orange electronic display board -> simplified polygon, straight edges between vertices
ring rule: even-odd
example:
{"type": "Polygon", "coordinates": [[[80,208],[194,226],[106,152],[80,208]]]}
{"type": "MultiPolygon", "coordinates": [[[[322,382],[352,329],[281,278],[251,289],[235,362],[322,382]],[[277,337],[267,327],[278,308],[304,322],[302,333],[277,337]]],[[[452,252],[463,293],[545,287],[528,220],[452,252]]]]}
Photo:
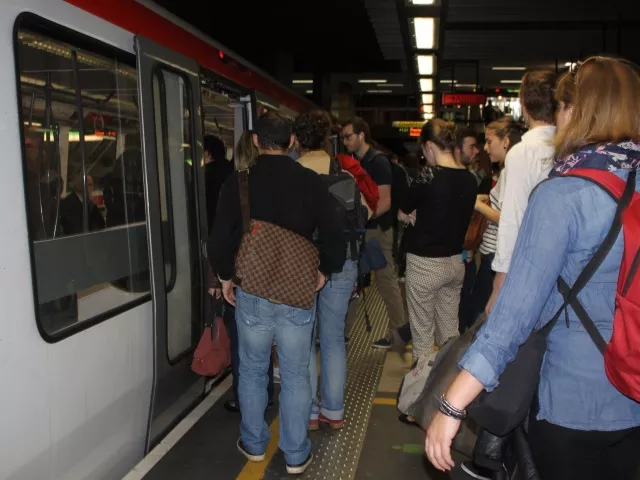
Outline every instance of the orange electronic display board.
{"type": "Polygon", "coordinates": [[[442,93],[442,105],[483,105],[486,101],[487,96],[483,94],[467,93],[442,93]]]}

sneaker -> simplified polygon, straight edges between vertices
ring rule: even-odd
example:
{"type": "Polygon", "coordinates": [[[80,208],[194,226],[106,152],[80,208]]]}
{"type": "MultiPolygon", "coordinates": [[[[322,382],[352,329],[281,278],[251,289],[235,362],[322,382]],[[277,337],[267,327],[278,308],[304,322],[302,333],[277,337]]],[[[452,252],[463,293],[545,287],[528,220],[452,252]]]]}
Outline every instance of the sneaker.
{"type": "Polygon", "coordinates": [[[308,431],[315,431],[319,430],[319,419],[315,418],[316,419],[311,419],[309,422],[308,431]]]}
{"type": "Polygon", "coordinates": [[[479,480],[492,480],[493,473],[491,470],[477,466],[470,460],[466,460],[461,463],[461,469],[465,472],[468,477],[479,480]]]}
{"type": "Polygon", "coordinates": [[[326,424],[330,426],[332,430],[338,430],[342,429],[344,425],[344,421],[343,419],[337,420],[332,420],[328,418],[321,414],[318,420],[318,421],[326,424]]]}
{"type": "Polygon", "coordinates": [[[279,384],[281,383],[281,380],[280,371],[278,367],[275,367],[273,370],[273,382],[279,384]]]}
{"type": "Polygon", "coordinates": [[[390,340],[386,338],[381,338],[372,344],[372,347],[378,349],[382,349],[387,350],[391,348],[392,344],[391,340],[390,340]]]}
{"type": "Polygon", "coordinates": [[[310,453],[306,460],[302,463],[295,465],[291,465],[287,464],[286,467],[287,473],[291,475],[298,475],[304,473],[311,463],[312,463],[313,457],[312,453],[310,453]]]}
{"type": "Polygon", "coordinates": [[[257,455],[252,454],[247,451],[243,444],[241,440],[241,438],[240,437],[237,441],[237,447],[238,451],[250,461],[253,462],[260,462],[265,460],[265,453],[264,453],[257,455]]]}

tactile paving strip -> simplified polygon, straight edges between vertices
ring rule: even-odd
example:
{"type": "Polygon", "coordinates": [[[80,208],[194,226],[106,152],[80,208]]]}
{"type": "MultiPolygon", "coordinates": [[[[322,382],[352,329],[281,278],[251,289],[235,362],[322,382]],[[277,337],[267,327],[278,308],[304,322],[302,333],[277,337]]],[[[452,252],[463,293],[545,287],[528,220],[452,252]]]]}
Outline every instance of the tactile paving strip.
{"type": "Polygon", "coordinates": [[[333,433],[328,433],[325,426],[323,431],[311,433],[315,459],[303,479],[329,479],[352,480],[355,475],[372,408],[372,403],[377,391],[384,362],[386,351],[372,348],[371,343],[385,335],[387,327],[387,318],[386,309],[375,287],[367,289],[367,306],[372,326],[372,333],[366,331],[364,309],[360,304],[356,322],[352,329],[347,354],[347,376],[345,394],[345,420],[343,429],[333,433]]]}

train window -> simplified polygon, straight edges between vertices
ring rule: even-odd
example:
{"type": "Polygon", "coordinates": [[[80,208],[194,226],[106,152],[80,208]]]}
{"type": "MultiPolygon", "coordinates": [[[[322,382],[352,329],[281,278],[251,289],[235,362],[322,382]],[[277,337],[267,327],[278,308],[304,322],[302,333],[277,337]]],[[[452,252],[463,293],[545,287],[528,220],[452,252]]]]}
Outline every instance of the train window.
{"type": "Polygon", "coordinates": [[[174,361],[194,346],[201,329],[199,302],[201,292],[197,211],[197,192],[194,159],[192,155],[194,142],[192,125],[193,117],[191,110],[192,101],[189,85],[180,74],[159,68],[153,75],[153,91],[157,137],[156,143],[162,226],[162,239],[165,264],[165,280],[167,284],[167,346],[169,360],[174,361]]]}
{"type": "Polygon", "coordinates": [[[106,318],[140,303],[147,298],[150,290],[142,163],[137,95],[137,74],[135,68],[112,57],[105,57],[25,28],[19,28],[16,40],[20,106],[23,132],[27,214],[32,245],[39,326],[48,339],[66,336],[65,330],[76,331],[79,324],[106,318]]]}

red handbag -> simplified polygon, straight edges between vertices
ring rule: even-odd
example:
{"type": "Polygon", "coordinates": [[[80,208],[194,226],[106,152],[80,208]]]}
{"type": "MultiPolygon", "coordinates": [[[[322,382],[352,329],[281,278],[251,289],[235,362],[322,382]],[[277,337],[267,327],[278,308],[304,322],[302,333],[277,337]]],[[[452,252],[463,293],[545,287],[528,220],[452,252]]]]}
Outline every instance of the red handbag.
{"type": "Polygon", "coordinates": [[[207,326],[204,331],[197,347],[195,351],[191,367],[194,372],[202,376],[213,377],[218,375],[231,365],[230,339],[227,334],[225,326],[222,317],[218,316],[214,319],[213,326],[207,326]]]}

